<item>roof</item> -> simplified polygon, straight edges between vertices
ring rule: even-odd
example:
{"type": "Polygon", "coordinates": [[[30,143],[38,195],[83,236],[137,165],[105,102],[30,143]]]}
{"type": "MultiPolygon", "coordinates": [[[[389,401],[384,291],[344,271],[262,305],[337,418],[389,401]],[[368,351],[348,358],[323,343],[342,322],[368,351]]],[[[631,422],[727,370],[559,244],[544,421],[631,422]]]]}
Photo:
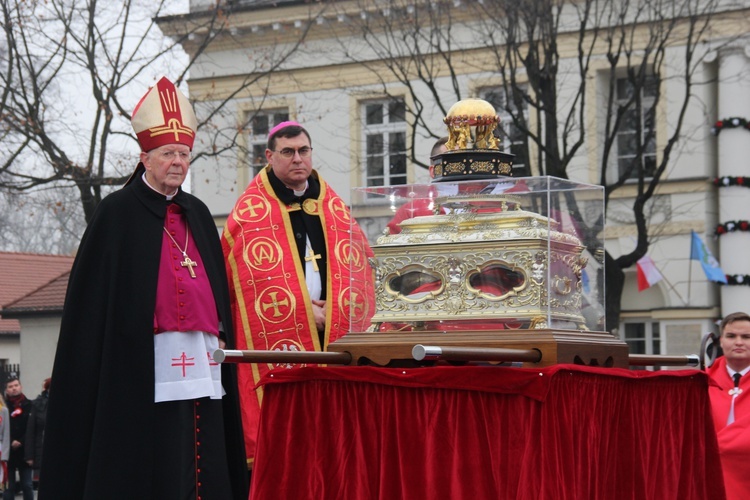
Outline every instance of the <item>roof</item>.
{"type": "MultiPolygon", "coordinates": [[[[47,308],[51,305],[57,305],[58,300],[62,305],[67,284],[67,279],[74,260],[73,256],[50,255],[8,252],[0,252],[0,308],[5,309],[6,306],[26,298],[37,308],[47,308]],[[64,284],[61,292],[59,279],[64,277],[64,284]],[[47,286],[51,287],[46,292],[39,289],[47,286]]],[[[20,325],[17,319],[0,318],[0,334],[20,334],[20,325]]]]}
{"type": "Polygon", "coordinates": [[[32,313],[62,313],[70,272],[71,271],[67,271],[55,278],[48,283],[15,301],[5,305],[2,310],[5,317],[15,318],[32,313]]]}

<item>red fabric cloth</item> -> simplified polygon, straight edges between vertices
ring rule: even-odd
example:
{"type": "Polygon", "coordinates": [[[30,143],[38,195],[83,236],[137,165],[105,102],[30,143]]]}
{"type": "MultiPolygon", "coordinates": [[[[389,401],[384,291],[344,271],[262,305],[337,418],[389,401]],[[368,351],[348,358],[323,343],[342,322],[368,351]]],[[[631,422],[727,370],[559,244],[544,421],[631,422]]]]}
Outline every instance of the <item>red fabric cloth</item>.
{"type": "Polygon", "coordinates": [[[750,498],[750,374],[743,376],[740,382],[741,393],[736,396],[734,409],[735,419],[734,423],[727,425],[732,398],[729,391],[734,388],[734,382],[730,377],[726,367],[726,360],[722,355],[708,370],[712,383],[709,389],[710,400],[712,405],[714,424],[716,429],[726,491],[728,500],[746,500],[750,498]]]}
{"type": "Polygon", "coordinates": [[[708,396],[706,375],[696,371],[647,372],[562,365],[539,369],[470,366],[397,369],[362,367],[314,368],[270,372],[261,383],[265,389],[251,496],[254,500],[296,498],[335,499],[499,499],[724,499],[722,485],[710,479],[721,476],[708,396]]]}

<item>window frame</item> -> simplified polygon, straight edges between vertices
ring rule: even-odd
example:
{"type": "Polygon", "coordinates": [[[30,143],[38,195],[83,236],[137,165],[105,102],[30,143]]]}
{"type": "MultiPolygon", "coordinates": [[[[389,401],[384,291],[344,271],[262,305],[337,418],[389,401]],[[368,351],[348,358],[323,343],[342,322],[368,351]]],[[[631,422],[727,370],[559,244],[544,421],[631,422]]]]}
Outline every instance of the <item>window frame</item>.
{"type": "MultiPolygon", "coordinates": [[[[648,75],[648,81],[638,90],[642,93],[640,99],[641,105],[640,109],[631,109],[636,107],[638,101],[634,100],[628,105],[631,95],[621,95],[621,89],[629,83],[627,77],[617,77],[613,87],[616,93],[614,101],[616,107],[631,107],[624,113],[636,113],[641,126],[642,134],[640,142],[645,143],[650,134],[650,144],[646,144],[642,157],[644,178],[652,178],[657,165],[657,119],[656,98],[653,93],[648,93],[650,89],[657,89],[660,83],[656,75],[648,75]],[[644,163],[651,162],[651,167],[644,163]]],[[[637,156],[637,145],[635,152],[624,154],[621,149],[621,142],[626,136],[635,135],[637,131],[637,126],[624,128],[628,120],[623,119],[620,126],[616,132],[613,144],[614,150],[612,157],[612,163],[618,179],[623,177],[628,167],[622,163],[626,161],[634,161],[637,156]]],[[[626,180],[634,180],[639,178],[639,168],[633,168],[626,180]]]]}
{"type": "Polygon", "coordinates": [[[361,164],[363,168],[363,184],[368,187],[398,186],[408,184],[408,155],[407,142],[408,128],[406,118],[406,104],[405,99],[398,97],[388,98],[363,100],[359,102],[361,129],[361,138],[363,146],[361,152],[361,164]],[[376,123],[367,123],[370,113],[367,108],[380,105],[380,115],[382,119],[376,123]],[[371,138],[380,136],[380,146],[378,154],[371,153],[369,147],[371,138]],[[382,163],[378,175],[371,175],[373,159],[381,158],[382,163]],[[392,152],[392,146],[394,142],[393,134],[401,134],[402,148],[392,152]],[[391,159],[395,156],[400,157],[402,165],[401,171],[393,172],[391,159]],[[392,120],[393,111],[391,107],[394,103],[400,105],[401,111],[399,120],[392,120]],[[382,184],[373,183],[373,180],[382,180],[382,184]]]}
{"type": "Polygon", "coordinates": [[[253,112],[249,119],[248,127],[249,131],[246,138],[247,142],[247,158],[246,165],[250,173],[250,179],[254,178],[267,164],[265,156],[265,150],[267,149],[268,133],[271,129],[279,123],[290,120],[290,114],[288,108],[282,107],[277,108],[265,109],[253,112]],[[256,120],[260,117],[264,117],[268,119],[265,128],[256,133],[255,126],[256,120]]]}
{"type": "MultiPolygon", "coordinates": [[[[660,322],[652,318],[630,318],[620,323],[619,334],[620,340],[627,343],[630,354],[657,355],[664,353],[664,338],[662,334],[662,326],[660,322]],[[633,337],[628,337],[628,328],[633,326],[640,327],[641,331],[637,332],[641,336],[633,337]],[[642,343],[643,349],[639,348],[638,343],[642,343]]],[[[650,369],[660,369],[658,367],[650,369]]]]}

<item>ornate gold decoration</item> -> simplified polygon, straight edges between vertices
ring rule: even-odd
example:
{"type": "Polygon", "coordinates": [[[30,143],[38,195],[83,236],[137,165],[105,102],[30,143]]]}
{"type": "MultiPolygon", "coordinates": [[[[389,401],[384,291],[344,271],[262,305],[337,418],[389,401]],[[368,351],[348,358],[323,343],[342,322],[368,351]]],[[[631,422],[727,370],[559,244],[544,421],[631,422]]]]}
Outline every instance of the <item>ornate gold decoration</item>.
{"type": "Polygon", "coordinates": [[[465,169],[464,163],[450,163],[442,166],[443,168],[444,175],[457,174],[462,173],[465,169]]]}
{"type": "Polygon", "coordinates": [[[267,321],[273,323],[283,323],[294,310],[296,303],[295,297],[288,292],[285,288],[278,286],[274,286],[266,289],[261,292],[256,299],[255,304],[256,313],[267,321]]]}
{"type": "Polygon", "coordinates": [[[277,266],[281,263],[282,255],[282,249],[278,243],[266,237],[262,237],[258,236],[251,239],[243,248],[243,259],[246,265],[252,269],[261,270],[271,269],[277,266]]]}
{"type": "Polygon", "coordinates": [[[233,212],[233,218],[239,222],[257,222],[267,217],[269,210],[268,202],[262,197],[255,195],[249,195],[243,197],[238,203],[238,209],[233,212]]]}
{"type": "Polygon", "coordinates": [[[476,172],[483,172],[490,173],[495,171],[495,167],[491,162],[481,161],[472,162],[471,168],[476,172]]]}
{"type": "Polygon", "coordinates": [[[319,213],[318,201],[311,198],[309,198],[304,200],[302,204],[302,208],[304,212],[310,215],[318,215],[319,213]]]}
{"type": "Polygon", "coordinates": [[[442,323],[465,320],[507,324],[514,328],[549,328],[549,321],[577,329],[586,323],[581,314],[582,298],[581,273],[586,264],[582,243],[576,236],[558,231],[558,221],[522,209],[520,196],[482,193],[436,198],[437,214],[416,217],[402,221],[400,233],[378,237],[371,263],[375,270],[376,312],[372,322],[387,328],[438,329],[442,323]]]}

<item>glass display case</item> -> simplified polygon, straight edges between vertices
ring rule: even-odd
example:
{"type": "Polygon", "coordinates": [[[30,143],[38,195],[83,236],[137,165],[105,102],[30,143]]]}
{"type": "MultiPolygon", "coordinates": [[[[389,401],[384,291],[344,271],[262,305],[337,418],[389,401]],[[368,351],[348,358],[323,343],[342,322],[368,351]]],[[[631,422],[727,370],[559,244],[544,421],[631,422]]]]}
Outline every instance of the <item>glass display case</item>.
{"type": "Polygon", "coordinates": [[[352,259],[352,295],[349,301],[352,331],[387,332],[542,330],[604,331],[604,252],[602,236],[604,219],[604,193],[602,187],[551,177],[503,178],[488,180],[452,181],[385,187],[363,187],[352,190],[351,212],[358,225],[352,225],[352,246],[366,256],[369,267],[363,274],[359,260],[352,259]]]}

